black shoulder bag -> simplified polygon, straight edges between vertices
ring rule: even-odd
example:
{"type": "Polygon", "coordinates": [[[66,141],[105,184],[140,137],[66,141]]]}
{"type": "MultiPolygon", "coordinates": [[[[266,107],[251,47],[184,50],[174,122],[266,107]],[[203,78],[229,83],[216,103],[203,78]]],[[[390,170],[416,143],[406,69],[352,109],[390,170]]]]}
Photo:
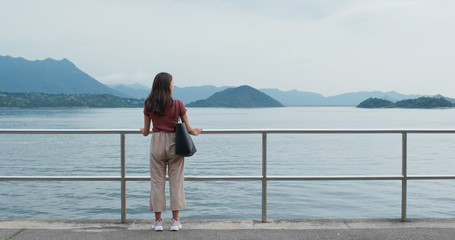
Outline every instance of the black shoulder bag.
{"type": "Polygon", "coordinates": [[[177,123],[175,127],[175,133],[176,137],[175,142],[175,150],[176,154],[186,157],[189,157],[193,155],[197,150],[195,146],[189,133],[188,132],[184,122],[180,115],[182,114],[181,109],[180,103],[177,99],[174,102],[174,116],[177,121],[177,123]],[[176,107],[177,103],[179,106],[179,114],[177,117],[176,111],[176,107]],[[182,122],[180,124],[179,122],[179,118],[180,118],[182,122]]]}

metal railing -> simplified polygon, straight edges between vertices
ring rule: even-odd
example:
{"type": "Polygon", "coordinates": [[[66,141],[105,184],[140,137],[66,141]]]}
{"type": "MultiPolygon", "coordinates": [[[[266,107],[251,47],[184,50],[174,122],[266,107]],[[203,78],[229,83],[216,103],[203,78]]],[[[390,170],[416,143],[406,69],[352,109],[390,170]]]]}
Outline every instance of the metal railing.
{"type": "MultiPolygon", "coordinates": [[[[396,180],[402,182],[401,193],[401,221],[407,221],[407,184],[408,180],[436,180],[455,179],[455,175],[407,175],[407,138],[408,134],[454,134],[455,130],[388,130],[338,129],[334,130],[326,129],[268,129],[264,130],[260,129],[254,130],[240,129],[218,130],[213,129],[211,130],[204,130],[202,134],[258,134],[262,135],[262,176],[213,176],[207,177],[195,176],[185,177],[185,181],[262,181],[262,222],[267,222],[267,182],[272,181],[323,181],[327,180],[334,181],[353,180],[357,181],[364,180],[396,180]],[[267,176],[267,135],[269,134],[401,134],[402,154],[402,175],[378,175],[356,176],[267,176]]],[[[0,176],[0,181],[121,181],[121,222],[126,223],[126,181],[149,181],[150,177],[130,177],[126,176],[125,137],[126,134],[142,134],[137,130],[124,130],[120,129],[100,130],[62,130],[44,129],[28,130],[6,129],[0,129],[0,134],[120,134],[120,148],[121,172],[120,177],[116,176],[0,176]]]]}

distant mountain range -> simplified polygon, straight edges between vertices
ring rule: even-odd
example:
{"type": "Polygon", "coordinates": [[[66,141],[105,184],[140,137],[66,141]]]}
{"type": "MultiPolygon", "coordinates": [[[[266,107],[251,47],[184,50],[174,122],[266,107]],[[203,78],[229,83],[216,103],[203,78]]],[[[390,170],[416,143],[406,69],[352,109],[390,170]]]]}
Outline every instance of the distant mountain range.
{"type": "MultiPolygon", "coordinates": [[[[208,98],[215,93],[222,91],[228,88],[233,88],[226,86],[222,87],[218,87],[210,85],[203,85],[205,86],[182,87],[174,86],[173,93],[173,97],[177,99],[181,100],[185,103],[189,103],[208,98]]],[[[125,85],[121,84],[107,85],[117,91],[127,95],[130,97],[135,98],[142,99],[147,97],[151,90],[151,88],[141,84],[135,83],[137,84],[125,85]]]]}
{"type": "MultiPolygon", "coordinates": [[[[414,99],[423,96],[421,95],[407,95],[398,93],[394,91],[387,92],[375,91],[368,91],[347,93],[339,95],[327,97],[317,93],[299,91],[295,90],[289,91],[284,91],[277,89],[258,89],[262,92],[268,95],[286,106],[355,106],[369,97],[385,99],[394,102],[406,99],[414,99]]],[[[225,86],[219,87],[209,85],[203,86],[184,87],[182,88],[175,86],[174,88],[173,97],[181,100],[185,103],[191,103],[196,101],[205,99],[216,93],[232,87],[225,86]]],[[[127,95],[134,98],[144,98],[150,93],[150,88],[143,85],[136,84],[132,87],[129,85],[118,85],[112,86],[114,89],[127,95]],[[141,86],[141,90],[137,89],[141,86]]]]}
{"type": "MultiPolygon", "coordinates": [[[[16,58],[8,56],[0,56],[0,92],[39,92],[53,94],[111,94],[120,97],[128,98],[145,99],[148,95],[151,88],[140,84],[127,85],[121,84],[106,86],[82,71],[76,67],[73,63],[66,59],[58,61],[50,58],[43,60],[30,61],[22,58],[16,58]]],[[[368,91],[347,93],[335,96],[325,97],[318,93],[299,91],[295,90],[289,91],[284,91],[276,89],[258,89],[262,92],[286,106],[356,106],[363,101],[369,98],[377,98],[384,99],[395,102],[406,99],[416,99],[425,95],[407,95],[394,92],[368,91]]],[[[215,86],[208,85],[204,86],[184,87],[174,86],[173,97],[181,100],[187,104],[210,98],[213,94],[235,87],[229,86],[217,87],[215,86]]],[[[445,98],[450,101],[455,102],[453,99],[445,98]]]]}
{"type": "Polygon", "coordinates": [[[138,83],[132,84],[127,85],[119,84],[105,85],[117,91],[118,92],[128,96],[129,97],[139,99],[143,99],[147,97],[150,92],[151,88],[148,87],[144,85],[138,83]]]}
{"type": "Polygon", "coordinates": [[[392,101],[397,101],[405,99],[412,99],[417,98],[422,96],[420,95],[406,95],[398,93],[393,91],[389,92],[382,92],[378,91],[368,92],[369,91],[347,93],[335,96],[325,97],[319,94],[311,92],[303,92],[295,90],[289,91],[281,91],[277,89],[262,89],[260,90],[269,95],[279,101],[285,105],[290,106],[300,106],[304,105],[309,106],[352,106],[357,105],[361,102],[371,97],[376,98],[381,98],[386,99],[392,101]]]}
{"type": "Polygon", "coordinates": [[[122,97],[128,96],[104,85],[93,78],[76,67],[73,63],[66,59],[58,61],[50,58],[43,60],[30,61],[22,58],[15,58],[8,56],[0,56],[0,92],[40,92],[54,94],[77,94],[81,93],[90,94],[110,94],[122,97]]]}

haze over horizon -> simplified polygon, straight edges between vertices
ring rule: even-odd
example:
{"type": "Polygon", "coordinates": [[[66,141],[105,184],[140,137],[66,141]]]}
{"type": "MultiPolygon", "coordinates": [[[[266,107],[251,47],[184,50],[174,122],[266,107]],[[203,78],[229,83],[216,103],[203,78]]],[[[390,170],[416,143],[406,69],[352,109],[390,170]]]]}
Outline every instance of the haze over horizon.
{"type": "Polygon", "coordinates": [[[381,0],[299,1],[289,0],[277,1],[239,0],[143,1],[102,1],[72,0],[65,1],[47,0],[37,1],[27,0],[22,1],[2,1],[0,11],[0,54],[34,60],[67,58],[83,71],[104,84],[128,84],[139,83],[149,86],[157,72],[166,71],[173,75],[175,84],[180,87],[208,85],[221,86],[249,85],[255,88],[277,88],[284,91],[295,89],[299,91],[313,92],[328,96],[361,91],[396,91],[404,94],[439,95],[455,98],[455,73],[452,66],[455,56],[455,2],[444,0],[381,0]]]}

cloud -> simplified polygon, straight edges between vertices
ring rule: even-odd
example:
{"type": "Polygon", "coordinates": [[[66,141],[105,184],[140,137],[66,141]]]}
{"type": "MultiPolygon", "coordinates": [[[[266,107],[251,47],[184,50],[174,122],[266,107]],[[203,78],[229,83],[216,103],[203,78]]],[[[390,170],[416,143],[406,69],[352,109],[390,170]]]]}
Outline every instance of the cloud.
{"type": "Polygon", "coordinates": [[[104,76],[99,76],[94,78],[101,82],[107,84],[120,84],[141,83],[145,85],[150,85],[153,81],[154,76],[150,74],[142,72],[143,71],[139,71],[131,74],[121,73],[117,73],[111,74],[104,76]]]}
{"type": "Polygon", "coordinates": [[[163,71],[170,72],[177,86],[189,86],[211,84],[219,86],[247,84],[258,88],[267,87],[317,92],[328,95],[350,91],[373,90],[395,90],[407,93],[448,92],[455,87],[449,80],[455,77],[450,65],[455,57],[455,31],[455,3],[447,0],[342,0],[338,1],[310,0],[306,1],[294,0],[272,1],[248,0],[136,1],[59,1],[43,0],[41,1],[9,1],[0,11],[0,53],[29,59],[66,58],[73,62],[81,69],[102,82],[117,83],[132,83],[137,82],[150,85],[156,73],[163,71]]]}

